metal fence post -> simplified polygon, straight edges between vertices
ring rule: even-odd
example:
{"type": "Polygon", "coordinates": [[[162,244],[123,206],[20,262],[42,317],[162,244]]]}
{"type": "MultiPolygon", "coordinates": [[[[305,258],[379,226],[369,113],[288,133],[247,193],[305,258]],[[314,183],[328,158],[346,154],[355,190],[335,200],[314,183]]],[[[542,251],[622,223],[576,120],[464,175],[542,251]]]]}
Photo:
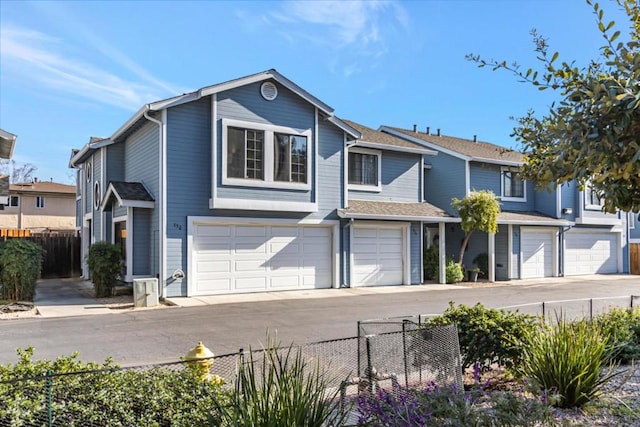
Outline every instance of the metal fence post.
{"type": "Polygon", "coordinates": [[[589,305],[590,319],[588,320],[592,321],[593,319],[593,299],[592,297],[589,301],[589,305]]]}
{"type": "Polygon", "coordinates": [[[52,397],[52,378],[53,374],[52,370],[48,370],[46,374],[45,385],[46,390],[47,394],[47,405],[48,427],[52,427],[53,425],[52,397]]]}
{"type": "Polygon", "coordinates": [[[542,305],[542,312],[543,322],[546,323],[546,316],[545,307],[545,303],[543,300],[542,305]]]}
{"type": "Polygon", "coordinates": [[[402,329],[403,352],[403,361],[405,377],[405,386],[408,387],[408,376],[409,378],[408,370],[407,349],[406,330],[406,326],[408,322],[409,321],[405,319],[403,320],[402,329]]]}
{"type": "Polygon", "coordinates": [[[371,361],[371,350],[370,337],[366,335],[366,344],[367,366],[367,370],[366,375],[369,382],[370,393],[373,394],[375,391],[374,380],[373,367],[371,361]]]}
{"type": "Polygon", "coordinates": [[[361,321],[358,321],[357,324],[357,376],[360,377],[362,373],[361,370],[361,321]]]}

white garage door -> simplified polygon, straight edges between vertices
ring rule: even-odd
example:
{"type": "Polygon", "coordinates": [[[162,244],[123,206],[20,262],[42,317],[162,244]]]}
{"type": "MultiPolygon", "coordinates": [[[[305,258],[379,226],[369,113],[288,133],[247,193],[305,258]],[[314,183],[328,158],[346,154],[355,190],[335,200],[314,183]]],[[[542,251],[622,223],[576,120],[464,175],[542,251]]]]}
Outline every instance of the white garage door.
{"type": "Polygon", "coordinates": [[[569,231],[565,235],[565,275],[577,275],[601,273],[617,273],[617,235],[613,233],[601,232],[603,233],[579,232],[573,232],[569,231]]]}
{"type": "Polygon", "coordinates": [[[353,286],[403,285],[403,255],[404,249],[402,228],[375,228],[353,227],[352,251],[353,255],[353,286]]]}
{"type": "Polygon", "coordinates": [[[238,225],[196,225],[193,244],[194,285],[192,294],[198,295],[323,288],[331,287],[333,272],[331,252],[332,244],[332,231],[331,227],[238,225]]]}
{"type": "Polygon", "coordinates": [[[554,237],[552,233],[547,230],[543,231],[523,230],[521,234],[522,270],[521,278],[530,278],[551,277],[553,274],[553,241],[554,237]]]}

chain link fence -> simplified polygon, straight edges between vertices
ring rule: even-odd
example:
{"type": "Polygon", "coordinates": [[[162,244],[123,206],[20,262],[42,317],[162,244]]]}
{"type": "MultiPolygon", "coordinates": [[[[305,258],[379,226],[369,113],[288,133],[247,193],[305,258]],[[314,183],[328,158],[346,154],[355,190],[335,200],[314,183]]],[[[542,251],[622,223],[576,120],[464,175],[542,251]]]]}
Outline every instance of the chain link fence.
{"type": "MultiPolygon", "coordinates": [[[[10,378],[0,375],[0,427],[43,426],[182,426],[209,425],[208,416],[215,406],[213,401],[224,392],[232,392],[241,363],[261,363],[265,355],[264,350],[241,351],[204,360],[211,363],[205,371],[213,381],[202,381],[189,370],[199,366],[187,361],[122,368],[112,366],[79,372],[55,373],[65,367],[63,362],[54,362],[46,375],[30,375],[26,364],[21,378],[10,378]]],[[[330,380],[329,386],[344,403],[363,393],[374,393],[382,389],[392,392],[403,387],[420,387],[435,383],[443,385],[455,384],[462,388],[462,370],[457,331],[453,325],[435,327],[427,329],[420,327],[424,320],[434,316],[429,314],[386,319],[358,321],[358,337],[318,342],[295,347],[312,366],[318,366],[330,380]]],[[[550,320],[559,314],[568,318],[591,318],[614,307],[640,307],[640,296],[623,297],[557,301],[511,306],[502,309],[538,315],[550,320]]],[[[288,351],[287,347],[277,351],[288,351]]]]}

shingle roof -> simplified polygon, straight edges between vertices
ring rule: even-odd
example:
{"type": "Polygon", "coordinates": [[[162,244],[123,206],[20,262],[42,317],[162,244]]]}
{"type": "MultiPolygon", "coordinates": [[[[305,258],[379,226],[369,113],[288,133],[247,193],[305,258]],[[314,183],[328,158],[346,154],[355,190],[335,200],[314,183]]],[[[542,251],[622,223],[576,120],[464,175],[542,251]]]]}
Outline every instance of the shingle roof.
{"type": "Polygon", "coordinates": [[[536,225],[551,225],[555,226],[566,225],[572,225],[573,223],[565,219],[560,218],[560,219],[551,217],[538,212],[530,211],[522,212],[502,211],[499,215],[498,222],[503,224],[508,223],[516,224],[516,223],[536,225]]]}
{"type": "Polygon", "coordinates": [[[44,193],[51,193],[76,194],[76,186],[46,181],[38,181],[40,182],[11,184],[10,189],[11,192],[21,192],[44,193]]]}
{"type": "Polygon", "coordinates": [[[428,203],[388,202],[357,200],[349,200],[347,209],[342,209],[338,210],[339,216],[347,218],[381,217],[382,218],[403,220],[412,219],[418,220],[421,219],[448,219],[456,222],[456,219],[437,207],[428,203]]]}
{"type": "Polygon", "coordinates": [[[440,136],[428,133],[387,126],[383,126],[386,128],[426,142],[455,152],[474,159],[487,159],[501,161],[523,163],[523,154],[517,151],[490,143],[481,141],[474,142],[473,140],[442,135],[440,136]]]}
{"type": "Polygon", "coordinates": [[[407,148],[415,150],[425,150],[424,146],[377,130],[375,130],[349,120],[342,119],[341,120],[358,131],[362,134],[361,140],[365,142],[369,142],[396,147],[407,148]]]}
{"type": "Polygon", "coordinates": [[[112,181],[110,184],[113,186],[114,190],[121,199],[126,200],[149,201],[154,201],[154,198],[151,196],[142,183],[136,182],[124,182],[112,181]]]}

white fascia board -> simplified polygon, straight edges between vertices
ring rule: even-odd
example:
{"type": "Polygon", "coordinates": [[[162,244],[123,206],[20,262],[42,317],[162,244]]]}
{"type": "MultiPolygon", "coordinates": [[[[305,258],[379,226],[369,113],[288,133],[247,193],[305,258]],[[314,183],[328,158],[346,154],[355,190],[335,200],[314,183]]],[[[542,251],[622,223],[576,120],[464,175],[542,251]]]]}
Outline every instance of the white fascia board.
{"type": "Polygon", "coordinates": [[[298,212],[313,213],[318,212],[318,202],[290,202],[270,200],[241,199],[223,198],[219,197],[214,199],[210,199],[209,208],[212,209],[234,209],[260,211],[298,212]]]}
{"type": "Polygon", "coordinates": [[[396,131],[385,126],[381,126],[378,130],[410,141],[427,147],[434,150],[444,153],[463,160],[468,161],[473,160],[473,158],[462,154],[458,152],[451,150],[430,142],[424,140],[420,138],[414,137],[401,132],[396,131]]]}
{"type": "Polygon", "coordinates": [[[416,216],[387,215],[371,214],[351,214],[338,210],[338,216],[342,218],[349,219],[372,220],[390,220],[394,221],[429,222],[436,222],[457,223],[461,222],[461,218],[451,217],[438,217],[416,216]]]}
{"type": "Polygon", "coordinates": [[[130,127],[141,118],[143,117],[144,113],[150,110],[150,104],[146,104],[142,107],[113,134],[110,139],[114,141],[126,131],[130,127]]]}
{"type": "Polygon", "coordinates": [[[358,131],[347,124],[341,120],[334,116],[328,116],[327,120],[341,129],[345,132],[357,139],[361,138],[362,134],[358,131]]]}
{"type": "Polygon", "coordinates": [[[300,219],[278,218],[250,217],[227,217],[205,216],[187,216],[187,225],[203,224],[228,225],[238,224],[247,225],[308,225],[329,226],[340,225],[338,220],[315,219],[307,218],[300,219]]]}
{"type": "Polygon", "coordinates": [[[103,211],[105,209],[109,199],[110,199],[111,195],[114,195],[118,201],[119,205],[122,206],[122,200],[116,192],[112,184],[110,183],[107,188],[106,192],[104,194],[102,202],[100,206],[100,210],[103,211]]]}
{"type": "Polygon", "coordinates": [[[469,160],[476,162],[480,162],[493,164],[507,166],[521,167],[523,164],[523,162],[508,161],[478,157],[473,157],[469,160]]]}
{"type": "Polygon", "coordinates": [[[176,106],[193,101],[200,99],[202,96],[199,90],[195,92],[192,92],[182,95],[170,98],[165,100],[154,102],[149,105],[149,111],[156,111],[165,109],[176,106]]]}
{"type": "Polygon", "coordinates": [[[331,116],[334,110],[329,106],[300,87],[273,69],[267,71],[219,84],[206,87],[199,90],[200,96],[206,96],[249,84],[271,79],[273,79],[308,102],[315,106],[326,114],[331,116]]]}
{"type": "Polygon", "coordinates": [[[507,225],[535,226],[545,226],[549,227],[568,226],[574,226],[576,223],[569,221],[564,221],[560,220],[551,222],[549,221],[539,221],[533,220],[529,221],[525,220],[498,220],[497,222],[498,224],[507,225]]]}
{"type": "Polygon", "coordinates": [[[121,206],[126,207],[143,208],[147,208],[151,209],[155,207],[155,202],[151,201],[132,200],[122,199],[118,199],[122,201],[120,201],[121,206]]]}
{"type": "Polygon", "coordinates": [[[396,146],[385,144],[373,142],[363,141],[357,141],[356,146],[379,149],[382,150],[391,151],[411,153],[425,155],[430,155],[434,156],[438,154],[436,151],[424,148],[412,148],[408,147],[396,146]]]}
{"type": "Polygon", "coordinates": [[[588,225],[622,225],[622,220],[618,218],[607,218],[587,217],[583,216],[575,219],[575,224],[588,225]]]}
{"type": "Polygon", "coordinates": [[[1,138],[14,141],[18,138],[17,137],[16,135],[2,129],[0,129],[0,138],[1,138]]]}

